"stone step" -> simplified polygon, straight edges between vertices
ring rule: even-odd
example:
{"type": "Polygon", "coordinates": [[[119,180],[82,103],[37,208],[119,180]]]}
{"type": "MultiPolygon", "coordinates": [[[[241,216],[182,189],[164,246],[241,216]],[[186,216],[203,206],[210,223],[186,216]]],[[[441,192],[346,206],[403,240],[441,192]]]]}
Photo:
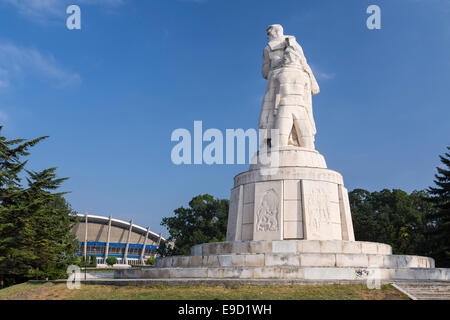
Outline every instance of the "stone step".
{"type": "Polygon", "coordinates": [[[401,285],[405,287],[409,287],[414,288],[414,287],[421,288],[434,287],[436,286],[440,288],[450,287],[450,282],[440,281],[397,281],[396,283],[401,285]]]}
{"type": "Polygon", "coordinates": [[[174,256],[157,259],[156,266],[161,268],[176,267],[192,268],[199,267],[238,267],[275,266],[312,267],[350,267],[373,268],[434,268],[434,260],[426,257],[395,255],[362,254],[322,253],[268,253],[260,254],[254,253],[252,254],[207,255],[205,256],[174,256]]]}
{"type": "Polygon", "coordinates": [[[282,240],[278,241],[243,241],[229,242],[207,243],[193,246],[191,249],[191,256],[198,256],[234,254],[253,254],[276,253],[336,253],[359,254],[375,254],[388,255],[392,254],[392,247],[386,244],[360,241],[323,240],[282,240]]]}
{"type": "Polygon", "coordinates": [[[407,288],[404,289],[408,291],[415,295],[437,295],[435,294],[450,296],[450,292],[446,291],[436,290],[411,290],[407,288]]]}
{"type": "Polygon", "coordinates": [[[421,300],[450,300],[450,283],[442,282],[422,282],[424,283],[416,282],[410,282],[412,283],[404,282],[399,282],[394,284],[409,295],[414,299],[421,300]]]}
{"type": "Polygon", "coordinates": [[[428,287],[424,288],[412,287],[414,288],[408,287],[404,288],[407,289],[413,292],[436,292],[449,293],[450,295],[450,290],[447,288],[428,287]]]}
{"type": "Polygon", "coordinates": [[[417,299],[415,300],[428,300],[435,299],[446,300],[450,300],[450,295],[437,292],[438,293],[431,293],[418,292],[414,293],[410,293],[417,299]]]}
{"type": "Polygon", "coordinates": [[[430,291],[435,291],[446,292],[450,293],[450,284],[444,283],[440,284],[435,284],[431,285],[425,284],[427,285],[414,284],[416,285],[401,284],[402,288],[404,288],[413,291],[421,291],[426,290],[432,292],[430,291]]]}
{"type": "Polygon", "coordinates": [[[426,269],[416,268],[406,269],[372,268],[355,268],[345,267],[341,268],[331,267],[300,267],[284,266],[272,267],[264,266],[262,267],[212,267],[190,268],[149,268],[120,270],[116,270],[114,276],[117,279],[193,279],[197,278],[208,279],[294,279],[317,280],[368,280],[372,283],[376,284],[378,280],[386,280],[390,279],[401,280],[427,280],[450,281],[450,269],[426,269]]]}
{"type": "Polygon", "coordinates": [[[412,292],[410,293],[419,298],[426,298],[439,297],[443,299],[446,298],[446,299],[450,299],[450,294],[446,293],[434,292],[429,293],[425,292],[412,292]]]}

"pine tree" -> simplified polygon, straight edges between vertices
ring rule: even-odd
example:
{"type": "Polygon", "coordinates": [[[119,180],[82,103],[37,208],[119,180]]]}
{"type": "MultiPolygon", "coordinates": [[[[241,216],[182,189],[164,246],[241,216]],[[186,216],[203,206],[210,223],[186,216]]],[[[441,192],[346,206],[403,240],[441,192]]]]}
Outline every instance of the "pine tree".
{"type": "Polygon", "coordinates": [[[57,178],[55,172],[56,168],[52,168],[37,172],[27,171],[29,178],[27,178],[28,188],[24,190],[23,195],[22,203],[26,204],[22,209],[26,216],[26,223],[24,229],[24,239],[22,249],[30,254],[26,262],[29,269],[26,276],[32,278],[36,278],[40,279],[47,278],[54,279],[64,277],[67,266],[75,263],[76,237],[70,232],[76,220],[70,207],[62,196],[66,193],[52,193],[48,190],[56,190],[66,178],[57,178]]]}
{"type": "MultiPolygon", "coordinates": [[[[22,223],[18,225],[9,219],[10,216],[21,216],[20,205],[19,199],[22,189],[20,184],[21,180],[18,175],[23,171],[27,161],[21,161],[22,158],[29,155],[28,149],[47,137],[43,137],[28,141],[24,139],[7,140],[6,138],[0,135],[0,286],[1,288],[4,284],[4,278],[9,276],[14,277],[26,272],[27,268],[22,262],[22,258],[24,258],[25,253],[19,250],[22,237],[16,230],[23,228],[24,224],[22,223]]],[[[1,134],[2,127],[0,125],[0,134],[1,134]]]]}
{"type": "Polygon", "coordinates": [[[66,178],[56,178],[55,168],[46,169],[40,172],[25,171],[26,162],[21,159],[29,154],[28,149],[47,137],[43,137],[28,141],[24,139],[8,140],[0,134],[0,287],[11,284],[31,278],[57,278],[63,276],[68,265],[75,260],[76,240],[70,231],[76,219],[70,207],[62,197],[63,193],[52,193],[66,178]],[[20,176],[26,175],[27,188],[23,186],[20,176]]]}
{"type": "MultiPolygon", "coordinates": [[[[428,231],[431,250],[431,254],[436,260],[436,264],[441,267],[450,267],[450,153],[445,153],[445,156],[439,156],[441,161],[444,165],[444,168],[437,167],[437,172],[434,182],[436,186],[428,188],[431,198],[430,200],[434,206],[435,210],[428,216],[430,231],[428,231]]],[[[446,148],[450,151],[450,147],[446,148]]]]}

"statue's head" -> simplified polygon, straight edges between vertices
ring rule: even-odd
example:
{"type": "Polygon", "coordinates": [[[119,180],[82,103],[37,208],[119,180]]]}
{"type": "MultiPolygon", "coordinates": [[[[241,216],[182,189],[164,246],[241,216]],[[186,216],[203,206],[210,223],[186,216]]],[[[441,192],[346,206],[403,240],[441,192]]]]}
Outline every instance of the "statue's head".
{"type": "Polygon", "coordinates": [[[272,41],[271,40],[283,37],[283,28],[282,26],[278,24],[274,24],[267,27],[266,29],[268,41],[272,41]]]}

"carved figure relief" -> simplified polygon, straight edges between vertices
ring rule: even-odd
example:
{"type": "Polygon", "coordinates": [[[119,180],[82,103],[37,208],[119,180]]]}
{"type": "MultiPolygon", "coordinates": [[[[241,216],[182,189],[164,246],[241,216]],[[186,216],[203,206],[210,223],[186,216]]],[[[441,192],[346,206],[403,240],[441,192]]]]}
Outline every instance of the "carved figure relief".
{"type": "Polygon", "coordinates": [[[313,231],[318,232],[323,225],[329,224],[331,219],[329,206],[329,198],[328,193],[321,188],[313,188],[308,198],[307,208],[310,214],[310,220],[309,225],[313,231]]]}
{"type": "Polygon", "coordinates": [[[265,231],[263,232],[272,231],[279,231],[279,198],[276,192],[272,189],[265,192],[260,205],[257,212],[257,228],[256,226],[257,231],[265,231]]]}

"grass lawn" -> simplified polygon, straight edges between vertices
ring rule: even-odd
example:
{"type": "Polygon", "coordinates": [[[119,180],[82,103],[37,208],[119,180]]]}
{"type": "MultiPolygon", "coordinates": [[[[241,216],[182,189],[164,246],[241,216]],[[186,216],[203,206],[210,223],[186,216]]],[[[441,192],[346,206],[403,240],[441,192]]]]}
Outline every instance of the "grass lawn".
{"type": "Polygon", "coordinates": [[[28,283],[21,283],[23,284],[16,285],[9,287],[0,290],[0,300],[8,299],[15,296],[22,295],[28,292],[37,291],[37,292],[41,291],[45,291],[47,288],[51,288],[55,286],[54,285],[50,283],[40,284],[39,285],[28,283]]]}
{"type": "Polygon", "coordinates": [[[227,300],[231,299],[238,300],[309,300],[313,299],[318,300],[401,300],[409,298],[389,285],[383,285],[380,290],[371,290],[362,284],[308,286],[310,285],[253,287],[245,286],[232,288],[216,287],[183,287],[161,286],[120,286],[98,285],[81,285],[81,290],[68,290],[65,284],[33,284],[25,283],[0,290],[0,299],[39,300],[60,300],[64,299],[73,300],[215,300],[227,300]]]}

